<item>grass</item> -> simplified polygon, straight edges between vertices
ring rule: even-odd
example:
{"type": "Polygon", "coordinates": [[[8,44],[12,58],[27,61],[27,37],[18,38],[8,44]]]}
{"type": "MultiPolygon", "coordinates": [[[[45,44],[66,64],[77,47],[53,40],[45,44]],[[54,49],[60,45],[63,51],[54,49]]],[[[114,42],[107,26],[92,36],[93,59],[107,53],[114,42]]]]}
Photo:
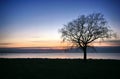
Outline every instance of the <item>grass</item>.
{"type": "Polygon", "coordinates": [[[90,59],[85,62],[83,60],[79,59],[0,59],[0,79],[120,79],[120,60],[90,60],[90,59]]]}

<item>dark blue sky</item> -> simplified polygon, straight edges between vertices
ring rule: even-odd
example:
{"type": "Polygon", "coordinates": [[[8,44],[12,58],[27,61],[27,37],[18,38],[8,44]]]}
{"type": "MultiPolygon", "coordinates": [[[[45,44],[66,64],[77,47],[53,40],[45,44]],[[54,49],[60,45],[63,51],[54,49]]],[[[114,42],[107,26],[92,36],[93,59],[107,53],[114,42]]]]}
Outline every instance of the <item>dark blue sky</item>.
{"type": "Polygon", "coordinates": [[[1,43],[12,43],[22,41],[24,42],[29,41],[49,40],[60,40],[60,35],[57,30],[64,26],[63,25],[76,18],[80,15],[85,14],[85,15],[93,13],[100,12],[105,15],[105,17],[107,20],[109,24],[116,32],[120,33],[119,31],[120,27],[120,4],[119,0],[0,0],[0,17],[1,15],[0,22],[0,38],[2,39],[1,43]]]}

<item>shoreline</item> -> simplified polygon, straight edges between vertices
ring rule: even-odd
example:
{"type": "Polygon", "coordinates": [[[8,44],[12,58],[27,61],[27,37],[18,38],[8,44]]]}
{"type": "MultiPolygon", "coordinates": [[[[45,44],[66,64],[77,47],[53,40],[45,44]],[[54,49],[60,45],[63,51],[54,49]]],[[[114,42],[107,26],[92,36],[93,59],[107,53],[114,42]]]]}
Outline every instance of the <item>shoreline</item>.
{"type": "MultiPolygon", "coordinates": [[[[83,59],[81,58],[0,58],[0,60],[78,60],[83,61],[83,59]]],[[[90,61],[88,60],[93,61],[100,61],[98,60],[107,61],[120,61],[120,59],[96,59],[88,58],[87,61],[90,61]]]]}

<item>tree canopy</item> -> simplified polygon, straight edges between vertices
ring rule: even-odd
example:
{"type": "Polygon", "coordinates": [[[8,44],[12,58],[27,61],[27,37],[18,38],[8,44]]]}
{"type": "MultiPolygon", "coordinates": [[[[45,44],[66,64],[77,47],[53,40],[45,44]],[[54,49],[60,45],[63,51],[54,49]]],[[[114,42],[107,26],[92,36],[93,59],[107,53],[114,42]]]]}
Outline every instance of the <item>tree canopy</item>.
{"type": "Polygon", "coordinates": [[[68,41],[70,42],[75,46],[79,48],[83,48],[82,49],[84,53],[84,58],[86,61],[86,52],[87,48],[89,45],[91,43],[96,40],[102,38],[100,39],[107,38],[111,38],[112,36],[112,31],[106,20],[103,15],[104,14],[98,13],[92,13],[94,14],[86,15],[88,16],[82,15],[80,16],[76,19],[72,21],[65,25],[64,26],[64,27],[60,29],[60,33],[62,34],[61,36],[63,40],[64,41],[68,41]]]}

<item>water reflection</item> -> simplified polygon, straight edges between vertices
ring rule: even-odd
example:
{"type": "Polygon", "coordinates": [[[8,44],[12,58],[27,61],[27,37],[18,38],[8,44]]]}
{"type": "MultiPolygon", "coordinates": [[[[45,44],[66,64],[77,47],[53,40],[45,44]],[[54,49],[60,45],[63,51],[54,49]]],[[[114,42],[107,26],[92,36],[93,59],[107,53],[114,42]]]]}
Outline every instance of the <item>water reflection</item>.
{"type": "MultiPolygon", "coordinates": [[[[0,53],[0,58],[56,58],[65,59],[63,58],[70,59],[74,59],[83,58],[83,53],[0,53]]],[[[88,59],[119,59],[120,61],[120,53],[88,53],[87,55],[88,59]]]]}

